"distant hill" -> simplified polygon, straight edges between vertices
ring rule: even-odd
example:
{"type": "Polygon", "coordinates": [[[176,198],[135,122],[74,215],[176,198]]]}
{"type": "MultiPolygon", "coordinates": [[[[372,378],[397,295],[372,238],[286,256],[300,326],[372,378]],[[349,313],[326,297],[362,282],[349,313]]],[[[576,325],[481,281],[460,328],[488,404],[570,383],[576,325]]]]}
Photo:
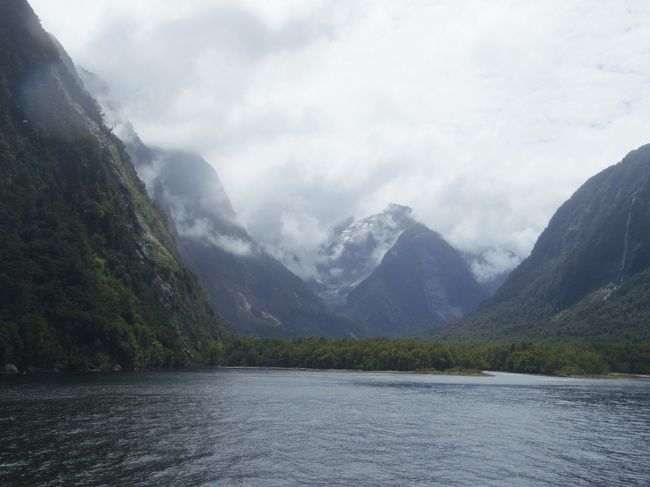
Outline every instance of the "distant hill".
{"type": "Polygon", "coordinates": [[[462,256],[439,235],[421,224],[414,223],[405,230],[386,254],[377,268],[349,294],[346,309],[349,316],[365,325],[367,334],[373,336],[399,337],[424,331],[434,326],[440,326],[473,310],[487,296],[487,292],[476,280],[462,256]]]}
{"type": "Polygon", "coordinates": [[[591,178],[566,202],[559,208],[538,240],[530,256],[517,267],[492,298],[471,315],[441,331],[435,332],[435,336],[452,340],[471,340],[527,338],[550,340],[580,339],[627,340],[650,340],[650,144],[628,154],[622,161],[591,178]]]}
{"type": "Polygon", "coordinates": [[[0,0],[0,363],[14,363],[20,366],[64,367],[173,365],[189,363],[223,333],[194,275],[183,266],[173,238],[157,210],[153,207],[122,143],[105,127],[97,103],[84,91],[69,67],[69,58],[42,28],[37,18],[25,0],[0,0]]]}

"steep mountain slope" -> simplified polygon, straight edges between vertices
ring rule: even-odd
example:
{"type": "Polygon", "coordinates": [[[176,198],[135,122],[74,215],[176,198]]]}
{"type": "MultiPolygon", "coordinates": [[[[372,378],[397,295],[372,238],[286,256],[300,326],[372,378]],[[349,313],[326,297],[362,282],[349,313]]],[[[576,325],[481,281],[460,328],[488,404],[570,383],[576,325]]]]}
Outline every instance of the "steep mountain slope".
{"type": "Polygon", "coordinates": [[[359,220],[349,219],[334,228],[329,242],[320,249],[319,279],[311,285],[325,301],[336,309],[342,309],[351,290],[372,273],[376,268],[387,251],[392,247],[404,230],[416,223],[411,215],[411,208],[391,203],[384,211],[359,220]]]}
{"type": "Polygon", "coordinates": [[[25,0],[0,0],[0,290],[0,364],[11,362],[20,365],[72,367],[120,365],[124,367],[187,363],[222,332],[194,276],[183,267],[173,239],[157,211],[153,208],[122,144],[104,125],[96,102],[82,89],[51,39],[42,29],[34,13],[25,0]]]}
{"type": "Polygon", "coordinates": [[[530,256],[513,272],[494,296],[472,315],[443,331],[438,336],[451,339],[499,339],[525,337],[549,339],[583,338],[622,339],[650,339],[650,205],[650,144],[630,153],[619,163],[591,178],[565,203],[560,207],[538,240],[530,256]]]}
{"type": "Polygon", "coordinates": [[[476,281],[463,257],[440,236],[421,224],[414,224],[405,230],[369,277],[350,292],[346,308],[350,316],[364,324],[369,335],[395,337],[417,333],[460,317],[473,310],[487,296],[486,292],[476,281]]]}
{"type": "MultiPolygon", "coordinates": [[[[293,337],[298,336],[357,336],[359,331],[353,323],[332,313],[305,283],[262,249],[236,220],[236,216],[213,168],[199,156],[184,152],[153,149],[146,155],[147,147],[140,145],[137,150],[138,172],[144,176],[153,198],[161,205],[170,216],[175,229],[179,246],[185,262],[198,276],[214,308],[232,329],[263,336],[293,337]]],[[[136,148],[131,142],[128,147],[136,148]]]]}
{"type": "Polygon", "coordinates": [[[85,86],[100,102],[112,127],[124,142],[151,197],[169,217],[184,261],[197,275],[214,308],[230,329],[262,336],[292,337],[299,336],[358,336],[361,330],[351,322],[333,313],[303,281],[261,248],[238,221],[228,196],[212,166],[197,154],[149,147],[142,142],[125,116],[120,113],[119,103],[113,99],[106,84],[92,73],[81,69],[79,73],[85,86]]]}

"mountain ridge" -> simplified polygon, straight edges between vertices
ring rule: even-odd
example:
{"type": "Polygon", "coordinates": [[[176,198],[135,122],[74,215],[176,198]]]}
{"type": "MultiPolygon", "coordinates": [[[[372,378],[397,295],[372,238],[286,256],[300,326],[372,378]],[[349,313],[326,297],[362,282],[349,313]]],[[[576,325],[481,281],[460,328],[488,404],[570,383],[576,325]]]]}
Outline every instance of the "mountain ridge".
{"type": "Polygon", "coordinates": [[[231,330],[262,336],[285,337],[308,336],[357,336],[361,331],[355,324],[329,310],[305,283],[260,246],[237,219],[236,213],[215,169],[198,154],[191,151],[150,147],[141,140],[131,125],[119,112],[118,103],[111,99],[108,87],[94,74],[81,69],[81,77],[90,91],[96,94],[131,156],[151,198],[167,215],[184,261],[197,275],[214,309],[231,330]]]}
{"type": "Polygon", "coordinates": [[[223,336],[223,331],[209,307],[195,277],[182,265],[174,241],[159,213],[153,208],[121,142],[105,126],[97,103],[80,86],[65,64],[69,59],[41,26],[31,7],[23,0],[0,0],[0,147],[0,196],[0,283],[3,290],[0,297],[0,363],[16,363],[22,366],[56,366],[60,367],[115,366],[132,367],[187,364],[196,359],[208,345],[223,336]]]}
{"type": "Polygon", "coordinates": [[[648,289],[647,276],[650,265],[650,145],[644,145],[628,154],[618,163],[589,178],[557,211],[537,241],[530,256],[517,267],[495,295],[470,316],[436,335],[443,338],[486,339],[521,337],[546,339],[627,337],[650,338],[650,300],[643,297],[641,289],[648,289]]]}
{"type": "MultiPolygon", "coordinates": [[[[219,204],[204,204],[215,196],[213,190],[218,181],[216,173],[206,161],[197,156],[188,157],[186,152],[152,149],[155,158],[167,160],[165,168],[159,171],[158,178],[150,183],[154,200],[169,212],[180,250],[185,262],[198,276],[215,310],[233,330],[263,336],[289,337],[302,336],[356,336],[354,324],[330,311],[299,277],[292,273],[256,243],[244,227],[235,221],[236,216],[223,189],[219,204]],[[227,200],[226,212],[214,210],[227,200]],[[188,180],[189,174],[193,174],[193,182],[188,180]],[[194,171],[199,165],[204,171],[194,171]],[[194,177],[203,172],[201,179],[194,177]]],[[[147,162],[141,159],[137,163],[141,173],[147,162]]]]}

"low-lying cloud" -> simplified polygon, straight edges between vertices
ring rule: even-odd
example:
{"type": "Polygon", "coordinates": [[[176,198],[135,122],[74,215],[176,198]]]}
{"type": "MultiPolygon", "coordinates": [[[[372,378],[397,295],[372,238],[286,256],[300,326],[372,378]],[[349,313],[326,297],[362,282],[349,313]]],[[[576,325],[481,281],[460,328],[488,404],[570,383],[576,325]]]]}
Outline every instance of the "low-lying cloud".
{"type": "MultiPolygon", "coordinates": [[[[209,0],[182,2],[167,0],[31,0],[45,27],[58,37],[74,59],[107,80],[139,134],[148,144],[200,151],[216,168],[235,208],[253,235],[267,246],[306,262],[307,251],[326,238],[328,227],[351,215],[362,217],[395,202],[412,206],[418,219],[467,252],[495,246],[525,256],[555,210],[584,180],[649,140],[647,126],[650,109],[650,8],[645,1],[618,2],[582,0],[537,2],[532,0],[375,2],[278,0],[273,2],[209,0]]],[[[504,263],[495,253],[494,264],[504,263]]]]}
{"type": "Polygon", "coordinates": [[[213,219],[197,216],[188,211],[186,203],[182,199],[171,196],[167,194],[164,198],[168,210],[176,231],[180,236],[198,241],[205,245],[211,244],[226,252],[239,256],[251,256],[260,253],[252,241],[246,240],[235,235],[224,233],[216,226],[213,219]]]}

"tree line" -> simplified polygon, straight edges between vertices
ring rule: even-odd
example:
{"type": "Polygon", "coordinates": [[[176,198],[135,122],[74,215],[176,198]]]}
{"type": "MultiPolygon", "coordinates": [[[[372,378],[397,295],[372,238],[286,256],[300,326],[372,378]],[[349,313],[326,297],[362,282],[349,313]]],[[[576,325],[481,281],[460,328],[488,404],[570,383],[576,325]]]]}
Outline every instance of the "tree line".
{"type": "Polygon", "coordinates": [[[282,367],[295,368],[418,371],[487,370],[537,374],[562,375],[600,375],[612,372],[638,374],[650,374],[650,340],[642,343],[620,342],[594,342],[536,343],[523,341],[506,343],[468,344],[454,344],[413,339],[392,339],[378,338],[361,340],[349,339],[306,338],[286,339],[244,337],[238,336],[219,342],[214,342],[207,347],[204,358],[206,363],[230,366],[282,367]]]}

